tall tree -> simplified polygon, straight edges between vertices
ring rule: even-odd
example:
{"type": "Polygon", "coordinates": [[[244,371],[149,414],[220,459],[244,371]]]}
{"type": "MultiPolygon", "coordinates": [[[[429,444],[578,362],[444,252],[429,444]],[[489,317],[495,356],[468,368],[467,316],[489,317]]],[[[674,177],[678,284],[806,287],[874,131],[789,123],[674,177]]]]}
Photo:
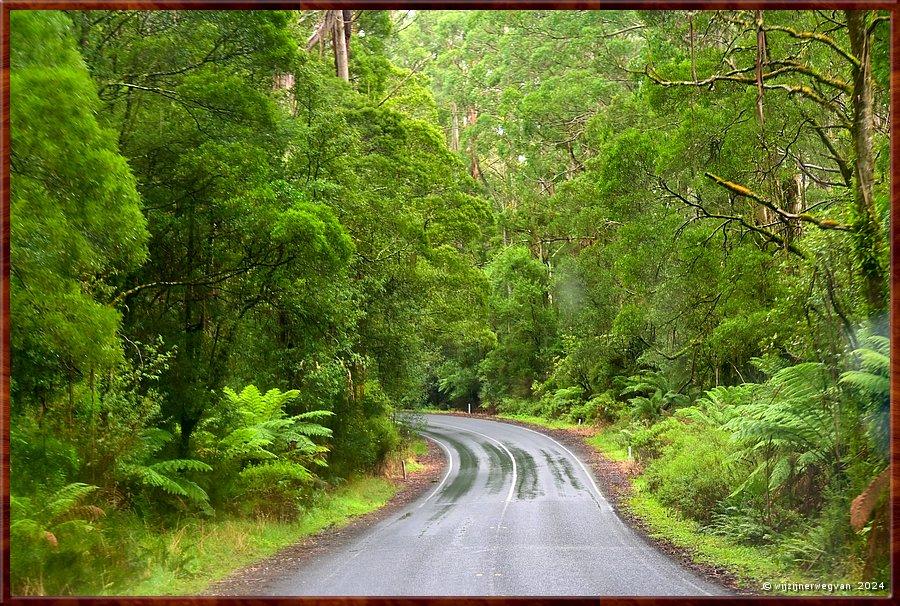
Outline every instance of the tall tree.
{"type": "Polygon", "coordinates": [[[148,235],[134,176],[125,158],[119,154],[114,133],[98,124],[96,116],[101,107],[96,89],[77,50],[69,21],[63,14],[38,11],[15,11],[11,16],[10,140],[11,280],[11,313],[15,317],[10,336],[13,383],[10,391],[14,408],[28,404],[50,405],[63,387],[68,391],[68,422],[72,424],[73,386],[115,366],[121,354],[118,333],[122,316],[111,306],[104,303],[119,275],[133,269],[146,258],[148,235]]]}

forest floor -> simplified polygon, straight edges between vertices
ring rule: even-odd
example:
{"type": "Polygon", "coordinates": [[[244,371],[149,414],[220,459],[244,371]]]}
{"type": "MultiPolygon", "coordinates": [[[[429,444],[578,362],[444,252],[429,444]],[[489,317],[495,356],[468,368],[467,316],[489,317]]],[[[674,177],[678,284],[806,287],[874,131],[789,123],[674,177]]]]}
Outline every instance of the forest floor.
{"type": "Polygon", "coordinates": [[[274,554],[243,568],[208,586],[200,595],[219,596],[231,596],[250,595],[256,593],[255,588],[270,585],[290,576],[301,564],[327,550],[338,549],[349,543],[362,532],[414,500],[436,484],[446,469],[447,462],[443,451],[429,440],[425,440],[428,453],[416,456],[416,462],[423,468],[407,474],[407,478],[397,477],[391,478],[400,488],[384,506],[353,518],[348,524],[329,527],[279,551],[274,554]]]}

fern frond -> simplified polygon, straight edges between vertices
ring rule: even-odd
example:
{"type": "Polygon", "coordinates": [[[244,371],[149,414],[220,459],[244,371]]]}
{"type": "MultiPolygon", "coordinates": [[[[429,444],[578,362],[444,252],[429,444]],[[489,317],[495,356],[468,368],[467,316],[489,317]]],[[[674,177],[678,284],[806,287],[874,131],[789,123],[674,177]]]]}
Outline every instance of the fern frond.
{"type": "Polygon", "coordinates": [[[842,373],[839,383],[847,385],[861,390],[876,397],[889,397],[890,389],[890,378],[886,375],[874,374],[866,371],[853,370],[842,373]]]}
{"type": "Polygon", "coordinates": [[[291,418],[298,421],[304,421],[329,417],[336,415],[333,411],[325,410],[316,410],[308,412],[299,414],[292,417],[291,418]]]}
{"type": "Polygon", "coordinates": [[[297,433],[308,436],[321,437],[331,437],[333,433],[331,429],[317,424],[309,423],[295,423],[292,428],[297,433]]]}
{"type": "Polygon", "coordinates": [[[187,497],[192,502],[203,505],[207,504],[209,499],[208,495],[199,485],[192,481],[182,477],[178,477],[173,479],[180,487],[183,495],[187,497]]]}
{"type": "Polygon", "coordinates": [[[70,511],[85,496],[98,489],[97,486],[80,483],[72,483],[62,488],[52,495],[47,504],[41,511],[49,520],[53,520],[70,511]]]}
{"type": "Polygon", "coordinates": [[[160,428],[147,428],[139,432],[145,447],[147,454],[154,454],[164,447],[168,443],[173,439],[173,433],[160,428]]]}
{"type": "Polygon", "coordinates": [[[888,467],[872,480],[865,490],[853,500],[850,511],[851,515],[850,521],[853,528],[858,531],[862,528],[871,516],[876,504],[883,493],[889,489],[890,483],[890,468],[888,467]]]}
{"type": "Polygon", "coordinates": [[[151,468],[161,473],[170,474],[182,471],[192,471],[209,472],[213,470],[211,466],[201,461],[190,459],[172,459],[159,462],[152,465],[151,468]]]}
{"type": "Polygon", "coordinates": [[[777,398],[782,400],[805,399],[811,399],[820,395],[827,386],[827,377],[824,364],[818,363],[802,363],[782,369],[778,372],[768,381],[767,385],[777,398]]]}

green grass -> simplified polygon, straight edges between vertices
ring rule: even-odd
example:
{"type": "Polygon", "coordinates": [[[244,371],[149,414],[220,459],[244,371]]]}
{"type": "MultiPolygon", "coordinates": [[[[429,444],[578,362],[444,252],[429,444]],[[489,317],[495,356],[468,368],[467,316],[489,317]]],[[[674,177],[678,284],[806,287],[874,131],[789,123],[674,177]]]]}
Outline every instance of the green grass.
{"type": "Polygon", "coordinates": [[[381,507],[392,497],[396,489],[390,482],[378,478],[364,477],[349,481],[337,490],[319,497],[297,522],[262,521],[239,519],[194,522],[163,534],[157,539],[164,548],[155,560],[150,562],[144,578],[124,588],[110,587],[106,595],[189,595],[201,593],[208,585],[249,564],[272,554],[327,527],[345,525],[354,517],[381,507]]]}
{"type": "Polygon", "coordinates": [[[617,431],[607,428],[597,434],[586,439],[585,441],[609,459],[615,461],[628,461],[628,456],[627,447],[622,445],[617,439],[617,431]]]}
{"type": "Polygon", "coordinates": [[[425,466],[411,459],[406,461],[405,465],[407,473],[414,473],[423,470],[425,466]]]}
{"type": "Polygon", "coordinates": [[[641,478],[633,480],[634,492],[627,504],[629,510],[648,525],[650,536],[663,538],[680,547],[688,550],[695,561],[726,568],[741,579],[741,586],[745,589],[763,596],[862,596],[887,595],[887,591],[821,591],[811,590],[787,591],[779,589],[778,585],[785,583],[811,584],[822,583],[849,583],[855,587],[848,579],[834,578],[834,575],[819,575],[778,562],[778,545],[764,546],[738,545],[726,538],[701,532],[699,523],[682,517],[662,504],[655,498],[641,478]],[[764,583],[771,583],[771,589],[765,589],[764,583]]]}
{"type": "Polygon", "coordinates": [[[410,449],[413,456],[423,456],[427,454],[428,450],[427,443],[422,439],[418,438],[413,441],[410,449]]]}
{"type": "Polygon", "coordinates": [[[540,417],[521,414],[498,414],[497,417],[500,418],[526,422],[543,427],[551,429],[570,429],[578,427],[578,424],[556,420],[550,420],[540,417]]]}

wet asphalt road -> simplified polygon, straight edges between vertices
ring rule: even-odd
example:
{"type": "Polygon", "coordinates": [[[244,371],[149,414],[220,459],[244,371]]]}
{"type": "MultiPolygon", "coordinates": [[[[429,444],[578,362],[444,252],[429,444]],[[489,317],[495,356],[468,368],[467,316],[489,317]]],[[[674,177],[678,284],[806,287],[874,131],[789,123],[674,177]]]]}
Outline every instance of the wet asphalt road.
{"type": "Polygon", "coordinates": [[[311,560],[290,579],[268,589],[267,595],[346,596],[538,596],[725,595],[727,591],[700,578],[661,553],[621,522],[598,490],[583,464],[566,448],[548,436],[517,426],[467,417],[426,415],[427,426],[421,433],[439,443],[451,460],[446,474],[433,490],[355,539],[345,549],[311,560]]]}

